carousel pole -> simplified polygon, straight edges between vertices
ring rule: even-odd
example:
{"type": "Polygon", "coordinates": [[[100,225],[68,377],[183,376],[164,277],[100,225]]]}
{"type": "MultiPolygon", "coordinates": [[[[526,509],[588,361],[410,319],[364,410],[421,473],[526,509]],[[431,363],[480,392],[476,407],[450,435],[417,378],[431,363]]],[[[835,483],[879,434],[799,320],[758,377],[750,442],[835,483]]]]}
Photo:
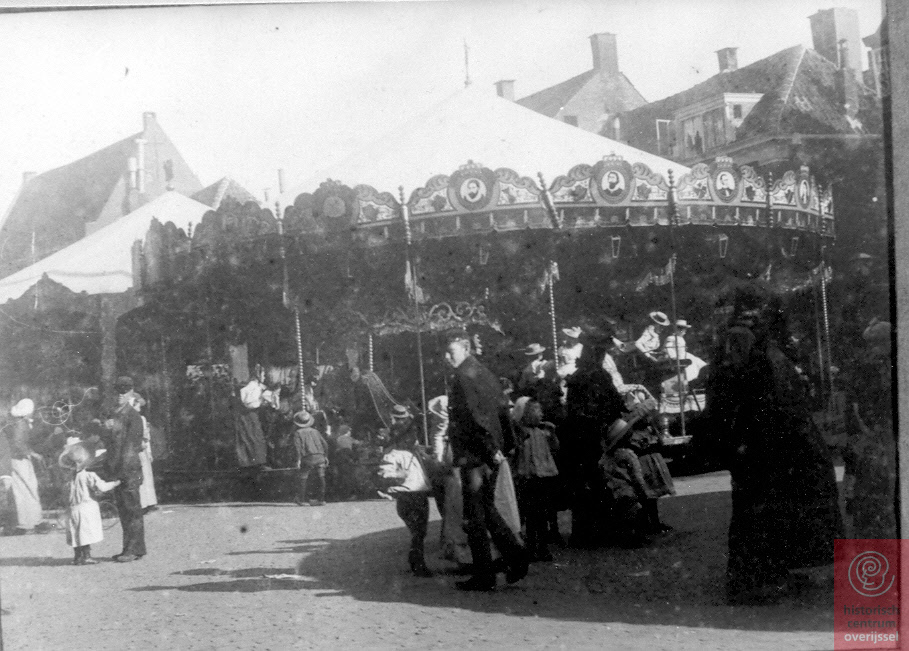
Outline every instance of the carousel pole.
{"type": "Polygon", "coordinates": [[[373,334],[370,332],[368,336],[368,366],[370,373],[374,372],[374,341],[373,334]]]}
{"type": "Polygon", "coordinates": [[[425,445],[429,446],[427,411],[424,364],[422,348],[422,339],[421,332],[423,324],[422,312],[418,294],[417,273],[412,254],[412,235],[409,214],[409,209],[405,200],[403,186],[399,186],[399,194],[402,216],[405,228],[406,248],[406,256],[413,289],[413,298],[417,321],[416,335],[422,408],[422,423],[425,445]]]}
{"type": "Polygon", "coordinates": [[[829,408],[833,410],[834,391],[833,380],[831,343],[828,301],[826,283],[827,268],[825,253],[826,246],[821,246],[821,269],[820,288],[821,292],[823,321],[826,349],[826,373],[829,390],[829,408]]]}
{"type": "MultiPolygon", "coordinates": [[[[668,172],[669,182],[669,219],[671,256],[669,266],[669,274],[671,297],[671,309],[673,326],[677,321],[677,305],[674,279],[676,262],[675,228],[678,224],[678,209],[673,172],[670,168],[668,172]]],[[[676,350],[675,361],[679,399],[681,431],[682,436],[686,435],[685,400],[686,396],[685,386],[682,381],[682,371],[679,357],[678,336],[676,334],[676,350]]]]}
{"type": "MultiPolygon", "coordinates": [[[[554,362],[557,368],[559,364],[558,355],[558,337],[557,320],[555,304],[554,284],[557,273],[557,262],[553,259],[549,259],[548,264],[549,279],[548,286],[550,309],[550,316],[553,346],[553,352],[554,362]]],[[[554,229],[559,232],[562,227],[562,222],[556,211],[553,198],[547,187],[542,172],[538,172],[538,176],[541,186],[541,196],[543,203],[554,229]]]]}
{"type": "MultiPolygon", "coordinates": [[[[285,307],[291,309],[294,316],[295,336],[297,351],[298,381],[302,409],[306,408],[306,399],[303,355],[302,332],[299,309],[295,301],[291,307],[289,284],[289,274],[286,257],[286,250],[284,240],[283,216],[279,198],[274,204],[278,228],[280,257],[282,262],[282,301],[285,307]]],[[[283,170],[278,169],[279,195],[283,194],[283,170]]]]}

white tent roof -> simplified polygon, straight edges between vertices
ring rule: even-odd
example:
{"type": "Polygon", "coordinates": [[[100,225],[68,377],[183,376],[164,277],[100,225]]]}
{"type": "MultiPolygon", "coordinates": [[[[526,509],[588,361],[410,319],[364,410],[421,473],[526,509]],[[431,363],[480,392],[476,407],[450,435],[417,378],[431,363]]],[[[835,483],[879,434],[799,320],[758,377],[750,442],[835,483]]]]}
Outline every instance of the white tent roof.
{"type": "Polygon", "coordinates": [[[116,221],[26,268],[0,280],[0,304],[21,296],[45,274],[74,292],[93,294],[121,293],[133,286],[132,261],[132,246],[136,240],[144,240],[153,218],[163,223],[171,221],[179,228],[187,229],[190,223],[198,224],[205,213],[212,208],[171,190],[116,221]]]}
{"type": "Polygon", "coordinates": [[[313,191],[328,177],[353,187],[362,183],[398,196],[397,188],[403,185],[407,195],[436,175],[449,175],[470,160],[494,170],[502,166],[536,179],[537,173],[543,172],[547,185],[579,163],[593,164],[610,154],[619,155],[630,163],[643,162],[654,172],[667,176],[667,171],[672,169],[677,178],[690,171],[687,167],[545,116],[496,95],[476,88],[466,88],[375,142],[366,145],[350,157],[319,170],[284,196],[281,202],[287,205],[300,193],[313,191]]]}

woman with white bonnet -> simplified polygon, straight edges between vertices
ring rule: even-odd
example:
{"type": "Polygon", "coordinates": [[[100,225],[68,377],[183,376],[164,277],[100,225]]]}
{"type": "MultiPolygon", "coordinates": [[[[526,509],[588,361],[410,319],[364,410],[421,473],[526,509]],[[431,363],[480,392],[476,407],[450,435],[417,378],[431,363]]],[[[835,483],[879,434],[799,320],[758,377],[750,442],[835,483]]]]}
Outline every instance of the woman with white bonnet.
{"type": "Polygon", "coordinates": [[[11,489],[15,506],[16,518],[16,534],[31,533],[42,520],[42,511],[37,480],[32,461],[35,454],[30,447],[29,442],[35,405],[31,399],[22,399],[12,408],[10,414],[15,420],[8,434],[11,452],[11,460],[12,482],[11,489]]]}

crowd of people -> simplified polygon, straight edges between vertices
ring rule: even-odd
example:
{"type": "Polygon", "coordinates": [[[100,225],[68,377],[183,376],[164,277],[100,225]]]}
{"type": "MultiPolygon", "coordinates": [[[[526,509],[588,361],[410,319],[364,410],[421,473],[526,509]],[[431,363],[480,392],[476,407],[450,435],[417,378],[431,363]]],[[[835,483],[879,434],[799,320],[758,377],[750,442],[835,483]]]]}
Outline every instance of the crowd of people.
{"type": "MultiPolygon", "coordinates": [[[[431,446],[415,410],[396,403],[374,441],[365,442],[343,423],[334,432],[318,421],[306,400],[291,418],[295,503],[317,507],[325,504],[328,483],[341,500],[350,495],[357,450],[375,446],[377,475],[370,483],[381,497],[395,500],[397,513],[411,534],[407,562],[416,577],[434,574],[424,549],[432,500],[441,516],[441,555],[471,576],[455,585],[463,591],[495,590],[499,573],[511,584],[523,579],[531,563],[553,561],[552,545],[588,548],[606,546],[640,547],[672,530],[659,516],[659,498],[675,494],[672,476],[662,453],[656,402],[623,377],[616,359],[623,355],[639,355],[647,382],[664,393],[686,391],[701,381],[707,396],[703,445],[721,459],[732,475],[732,518],[730,522],[726,592],[731,604],[775,599],[791,588],[793,569],[831,564],[834,540],[845,535],[880,538],[895,537],[895,456],[890,396],[892,370],[889,323],[875,320],[861,333],[869,354],[851,372],[846,414],[849,440],[842,454],[845,466],[846,533],[831,452],[807,406],[805,377],[796,363],[782,300],[759,286],[739,290],[709,363],[687,350],[685,319],[672,323],[663,312],[651,312],[649,325],[635,341],[622,341],[608,322],[565,327],[556,363],[539,343],[525,347],[526,362],[512,378],[498,377],[479,360],[473,339],[464,330],[447,333],[445,359],[451,369],[446,393],[427,402],[431,446]]],[[[131,563],[145,556],[144,515],[155,503],[149,427],[141,412],[145,402],[126,376],[114,384],[115,399],[79,436],[66,441],[57,463],[66,475],[67,535],[77,565],[95,564],[90,548],[103,538],[98,497],[112,492],[123,533],[123,550],[114,560],[131,563]]],[[[25,398],[14,406],[0,442],[0,487],[13,504],[14,532],[28,532],[42,527],[42,508],[29,440],[36,406],[25,398]]],[[[256,409],[274,397],[252,379],[239,394],[245,409],[238,415],[237,454],[261,466],[268,454],[256,409]]]]}

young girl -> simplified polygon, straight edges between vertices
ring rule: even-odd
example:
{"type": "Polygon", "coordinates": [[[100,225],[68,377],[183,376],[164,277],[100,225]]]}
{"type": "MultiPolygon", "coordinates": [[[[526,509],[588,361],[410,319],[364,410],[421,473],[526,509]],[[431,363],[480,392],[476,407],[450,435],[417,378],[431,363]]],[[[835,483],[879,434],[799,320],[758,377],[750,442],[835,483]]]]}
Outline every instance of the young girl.
{"type": "Polygon", "coordinates": [[[92,492],[107,492],[118,486],[120,481],[107,482],[100,479],[97,474],[87,469],[93,459],[93,454],[80,442],[68,446],[59,457],[59,465],[73,470],[69,485],[69,504],[67,541],[75,549],[74,565],[84,565],[95,564],[99,562],[91,558],[90,545],[99,542],[104,538],[100,508],[97,502],[93,499],[92,492]]]}
{"type": "Polygon", "coordinates": [[[546,562],[554,560],[548,548],[548,530],[550,521],[554,519],[552,496],[555,487],[552,482],[559,474],[552,453],[560,445],[554,433],[542,420],[543,412],[538,401],[522,396],[516,402],[512,411],[512,417],[517,426],[517,459],[516,463],[521,512],[526,516],[526,546],[533,560],[546,562]]]}

